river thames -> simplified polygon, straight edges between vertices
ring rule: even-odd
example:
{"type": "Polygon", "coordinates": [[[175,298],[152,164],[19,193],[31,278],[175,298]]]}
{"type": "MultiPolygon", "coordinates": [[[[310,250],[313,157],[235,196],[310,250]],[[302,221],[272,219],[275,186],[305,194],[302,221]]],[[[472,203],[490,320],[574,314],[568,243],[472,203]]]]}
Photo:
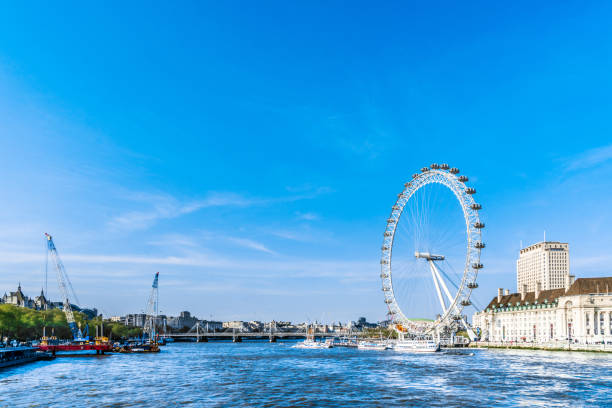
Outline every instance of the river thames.
{"type": "Polygon", "coordinates": [[[426,355],[402,354],[391,351],[367,351],[339,348],[316,350],[291,349],[292,342],[247,342],[236,344],[225,342],[204,343],[175,343],[162,348],[159,354],[127,355],[123,354],[95,357],[62,357],[50,362],[40,362],[0,371],[0,406],[15,407],[33,406],[48,407],[95,406],[121,407],[136,406],[452,406],[611,406],[612,374],[612,354],[552,352],[517,350],[457,350],[455,354],[438,353],[426,355]]]}

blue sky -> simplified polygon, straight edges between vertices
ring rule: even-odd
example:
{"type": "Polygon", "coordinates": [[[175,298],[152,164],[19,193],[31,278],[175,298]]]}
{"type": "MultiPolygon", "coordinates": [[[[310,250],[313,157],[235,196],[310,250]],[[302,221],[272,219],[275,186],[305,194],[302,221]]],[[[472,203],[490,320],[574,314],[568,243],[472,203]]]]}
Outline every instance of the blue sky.
{"type": "MultiPolygon", "coordinates": [[[[413,172],[433,162],[449,162],[468,175],[484,208],[486,249],[476,299],[485,304],[499,286],[515,289],[515,261],[520,243],[538,242],[546,229],[548,239],[570,242],[572,272],[578,276],[610,276],[612,233],[612,101],[612,7],[608,2],[515,3],[511,5],[391,2],[384,6],[343,2],[298,4],[233,2],[64,4],[59,6],[46,3],[3,5],[0,14],[0,292],[13,290],[19,280],[30,295],[41,290],[44,268],[44,231],[52,234],[81,301],[111,315],[144,310],[154,271],[160,271],[160,309],[167,314],[189,310],[201,317],[223,319],[349,320],[362,315],[373,321],[383,319],[386,311],[378,277],[382,234],[391,204],[413,172]]],[[[58,293],[50,279],[49,294],[58,293]]]]}

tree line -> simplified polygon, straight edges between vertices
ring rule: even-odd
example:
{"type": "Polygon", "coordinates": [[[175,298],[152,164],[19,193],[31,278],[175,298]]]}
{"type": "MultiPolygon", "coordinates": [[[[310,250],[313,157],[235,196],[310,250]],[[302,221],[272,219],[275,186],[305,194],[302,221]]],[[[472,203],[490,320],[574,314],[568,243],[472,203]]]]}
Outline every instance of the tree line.
{"type": "MultiPolygon", "coordinates": [[[[68,326],[65,314],[60,309],[37,310],[5,304],[0,304],[0,340],[7,338],[11,340],[26,341],[40,339],[43,335],[43,328],[45,328],[47,337],[53,335],[60,339],[72,339],[72,334],[68,326]]],[[[80,312],[74,312],[75,320],[83,332],[88,324],[91,338],[96,334],[96,327],[103,327],[104,336],[114,339],[123,339],[133,337],[138,337],[142,335],[142,328],[127,326],[119,322],[102,322],[100,317],[90,319],[84,314],[80,312]]]]}

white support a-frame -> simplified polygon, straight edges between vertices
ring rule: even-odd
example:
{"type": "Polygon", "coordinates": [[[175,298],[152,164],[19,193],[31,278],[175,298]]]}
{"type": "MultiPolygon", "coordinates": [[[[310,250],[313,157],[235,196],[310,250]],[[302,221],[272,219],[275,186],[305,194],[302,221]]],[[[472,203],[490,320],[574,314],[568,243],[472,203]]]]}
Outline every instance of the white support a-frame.
{"type": "Polygon", "coordinates": [[[429,260],[430,268],[432,274],[432,278],[434,282],[435,286],[442,310],[442,315],[444,315],[445,314],[447,309],[441,292],[439,283],[437,277],[437,271],[434,264],[432,260],[429,260]]]}
{"type": "MultiPolygon", "coordinates": [[[[439,285],[441,285],[449,301],[449,305],[453,304],[453,298],[450,293],[446,285],[434,263],[433,259],[429,259],[430,266],[438,294],[440,300],[443,305],[443,310],[446,314],[446,308],[442,300],[439,285]]],[[[478,338],[474,332],[464,319],[462,316],[460,320],[467,332],[471,340],[475,340],[478,338]]],[[[458,315],[459,313],[458,309],[455,304],[453,307],[458,315]]]]}

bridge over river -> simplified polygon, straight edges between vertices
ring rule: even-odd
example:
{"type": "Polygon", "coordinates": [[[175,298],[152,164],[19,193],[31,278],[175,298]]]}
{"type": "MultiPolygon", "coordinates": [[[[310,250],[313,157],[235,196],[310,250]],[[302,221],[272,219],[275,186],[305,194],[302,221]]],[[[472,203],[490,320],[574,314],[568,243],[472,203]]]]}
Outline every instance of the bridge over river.
{"type": "MultiPolygon", "coordinates": [[[[248,340],[248,339],[257,340],[266,339],[273,342],[279,339],[301,339],[306,338],[307,334],[305,331],[295,331],[255,332],[225,331],[227,332],[198,332],[176,333],[161,335],[162,338],[171,338],[177,341],[190,341],[205,342],[211,340],[231,340],[235,342],[241,342],[243,339],[248,340]]],[[[313,333],[314,338],[328,338],[355,337],[359,333],[322,333],[313,333]]]]}

